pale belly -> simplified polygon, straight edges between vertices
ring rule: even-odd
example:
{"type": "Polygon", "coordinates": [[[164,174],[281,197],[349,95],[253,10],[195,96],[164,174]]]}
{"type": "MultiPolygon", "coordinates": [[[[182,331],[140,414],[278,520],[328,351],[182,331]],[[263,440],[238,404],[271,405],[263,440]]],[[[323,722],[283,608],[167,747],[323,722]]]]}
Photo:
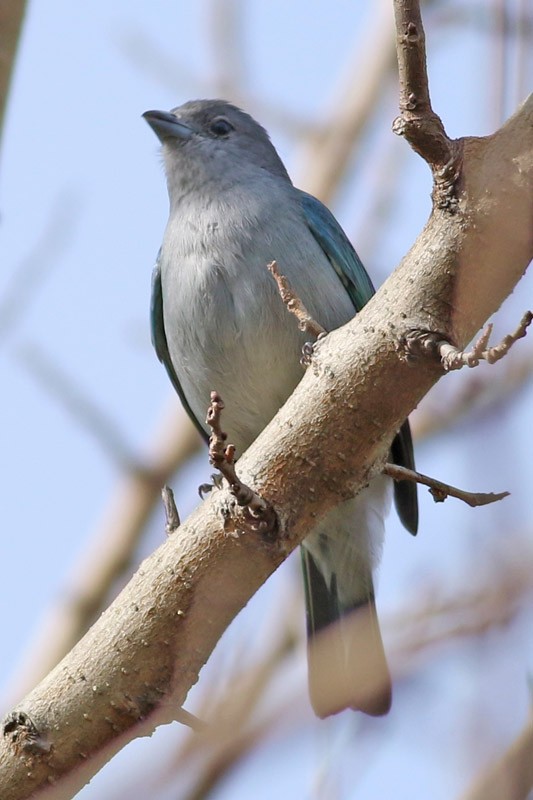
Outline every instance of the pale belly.
{"type": "MultiPolygon", "coordinates": [[[[211,278],[219,285],[211,286],[209,293],[181,284],[173,303],[164,305],[165,328],[173,365],[187,400],[196,418],[208,431],[205,420],[211,392],[216,391],[224,400],[223,429],[228,433],[228,441],[235,445],[239,455],[251,444],[287,399],[304,374],[300,364],[301,348],[305,338],[299,331],[295,320],[286,310],[276,292],[259,284],[243,296],[239,287],[232,293],[228,288],[228,275],[211,278]]],[[[174,291],[171,284],[165,291],[174,291]]]]}

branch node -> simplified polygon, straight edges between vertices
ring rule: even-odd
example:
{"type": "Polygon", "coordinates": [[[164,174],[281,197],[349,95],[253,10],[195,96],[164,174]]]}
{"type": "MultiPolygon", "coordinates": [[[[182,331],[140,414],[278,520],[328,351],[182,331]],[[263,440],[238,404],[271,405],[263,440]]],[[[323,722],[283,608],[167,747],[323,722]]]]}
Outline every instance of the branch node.
{"type": "Polygon", "coordinates": [[[180,527],[180,517],[175,502],[173,490],[169,486],[165,485],[161,491],[163,503],[164,505],[166,518],[165,531],[168,536],[172,534],[180,527]]]}
{"type": "Polygon", "coordinates": [[[437,360],[439,357],[439,347],[443,341],[447,341],[445,335],[439,332],[422,329],[412,328],[400,336],[396,345],[396,349],[401,360],[412,366],[423,359],[437,360]]]}
{"type": "Polygon", "coordinates": [[[47,735],[41,731],[37,725],[27,713],[23,711],[13,711],[4,719],[2,727],[3,736],[8,737],[16,750],[21,750],[29,754],[37,756],[48,755],[52,749],[52,745],[47,735]]]}

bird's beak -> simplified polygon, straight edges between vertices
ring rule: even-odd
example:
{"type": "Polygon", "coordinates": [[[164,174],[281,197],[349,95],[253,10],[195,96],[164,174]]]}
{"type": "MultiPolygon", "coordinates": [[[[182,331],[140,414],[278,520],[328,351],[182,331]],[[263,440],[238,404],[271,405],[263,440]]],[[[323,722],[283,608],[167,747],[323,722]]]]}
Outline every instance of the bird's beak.
{"type": "Polygon", "coordinates": [[[193,129],[177,119],[172,113],[155,110],[149,110],[142,115],[158,137],[162,143],[169,139],[187,140],[195,133],[193,129]]]}

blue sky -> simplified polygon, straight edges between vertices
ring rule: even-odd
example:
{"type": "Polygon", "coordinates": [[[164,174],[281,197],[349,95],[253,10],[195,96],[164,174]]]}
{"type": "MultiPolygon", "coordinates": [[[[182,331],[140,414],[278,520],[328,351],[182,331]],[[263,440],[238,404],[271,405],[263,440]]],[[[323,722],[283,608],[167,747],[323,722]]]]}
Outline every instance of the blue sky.
{"type": "MultiPolygon", "coordinates": [[[[4,466],[1,497],[5,527],[1,542],[0,601],[3,647],[0,680],[7,687],[48,606],[64,591],[64,578],[96,526],[121,470],[88,432],[37,380],[28,368],[28,353],[43,353],[109,416],[134,452],[142,453],[161,414],[174,401],[167,377],[151,350],[148,323],[150,273],[167,217],[167,196],[155,138],[140,116],[147,108],[170,108],[190,98],[214,93],[219,69],[206,28],[210,3],[95,1],[89,4],[29,2],[2,142],[0,182],[1,241],[0,308],[3,413],[0,428],[4,466]],[[4,298],[16,296],[15,313],[6,320],[4,298]],[[24,265],[28,276],[22,285],[16,280],[24,265]]],[[[493,745],[495,753],[521,727],[527,711],[526,673],[531,669],[531,616],[524,614],[516,628],[504,633],[490,653],[490,670],[480,649],[444,650],[440,662],[398,693],[390,718],[365,724],[366,739],[356,739],[361,723],[354,714],[321,724],[304,711],[307,727],[298,742],[288,733],[270,741],[218,790],[217,797],[265,797],[315,797],[316,763],[328,752],[339,798],[387,796],[394,784],[396,798],[448,798],[463,786],[473,761],[463,765],[454,733],[458,713],[501,726],[493,745]],[[354,783],[349,779],[354,749],[372,755],[354,783]],[[516,687],[503,710],[497,703],[503,677],[516,687]],[[429,712],[439,730],[426,736],[429,712]],[[448,743],[445,755],[434,747],[436,741],[448,743]],[[381,737],[378,753],[372,751],[373,737],[381,737]]],[[[414,542],[392,517],[379,585],[381,606],[392,609],[411,595],[413,586],[437,581],[444,595],[463,589],[490,552],[518,533],[531,532],[531,391],[529,387],[511,406],[418,448],[420,469],[475,491],[509,489],[514,493],[502,506],[474,511],[451,501],[436,507],[425,493],[421,495],[422,532],[414,542]]],[[[258,108],[275,106],[306,122],[323,117],[332,85],[367,24],[367,3],[251,0],[242,16],[244,88],[258,108]]],[[[381,111],[365,134],[361,153],[332,207],[355,242],[365,242],[368,204],[383,153],[397,161],[400,181],[390,187],[392,211],[385,230],[362,255],[376,281],[385,278],[409,247],[428,215],[430,182],[425,166],[398,139],[389,144],[390,124],[395,114],[396,90],[393,77],[380,100],[381,111]]],[[[470,23],[434,28],[427,22],[432,99],[451,136],[487,134],[496,126],[492,89],[493,51],[489,35],[470,23]]],[[[152,740],[133,744],[79,796],[89,800],[116,785],[133,762],[173,748],[181,732],[160,730],[152,740]]],[[[238,642],[257,631],[257,617],[270,607],[273,593],[291,591],[297,570],[295,564],[285,566],[248,606],[225,641],[238,642]]],[[[522,282],[494,322],[498,337],[513,327],[531,302],[531,277],[522,282]]],[[[183,516],[196,501],[196,487],[210,472],[205,456],[196,457],[191,472],[176,479],[178,503],[183,516]]],[[[299,163],[296,142],[267,115],[262,119],[290,170],[299,163]]],[[[162,540],[161,514],[153,522],[145,552],[162,540]]],[[[306,681],[303,659],[291,681],[306,681]]],[[[503,373],[503,364],[493,368],[496,383],[503,373]]],[[[223,641],[215,657],[225,659],[223,641]]]]}

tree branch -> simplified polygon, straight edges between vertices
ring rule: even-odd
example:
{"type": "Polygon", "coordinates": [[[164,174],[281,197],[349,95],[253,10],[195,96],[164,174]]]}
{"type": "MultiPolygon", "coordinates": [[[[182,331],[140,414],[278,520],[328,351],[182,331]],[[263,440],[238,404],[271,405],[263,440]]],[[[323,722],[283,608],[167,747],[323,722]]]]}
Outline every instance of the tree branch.
{"type": "Polygon", "coordinates": [[[441,366],[426,358],[412,368],[398,356],[398,340],[410,329],[430,330],[463,349],[517,283],[533,256],[531,209],[533,205],[533,97],[495,134],[484,138],[465,139],[453,215],[437,201],[427,225],[399,267],[356,318],[318,343],[310,366],[292,396],[257,440],[239,460],[239,478],[275,508],[281,533],[273,542],[252,531],[236,536],[225,533],[224,510],[231,498],[226,488],[213,493],[141,567],[128,585],[77,646],[13,711],[0,742],[0,795],[3,800],[19,800],[34,792],[40,797],[70,798],[112,755],[134,737],[150,733],[157,725],[176,719],[188,691],[224,630],[252,595],[325,513],[361,489],[380,468],[395,432],[415,405],[443,373],[441,366]],[[33,747],[32,741],[46,742],[46,747],[33,747]],[[22,735],[21,727],[31,731],[30,739],[22,735]]]}
{"type": "Polygon", "coordinates": [[[443,502],[449,496],[459,499],[472,507],[477,507],[490,504],[503,499],[510,495],[507,491],[500,493],[473,493],[465,491],[413,470],[391,463],[386,463],[382,472],[397,481],[407,480],[419,483],[429,487],[430,494],[432,495],[435,502],[443,502]]]}
{"type": "Polygon", "coordinates": [[[400,89],[400,116],[396,118],[393,124],[393,131],[398,135],[404,136],[411,146],[431,167],[434,179],[433,194],[434,205],[454,212],[456,199],[456,183],[460,170],[462,149],[459,143],[449,139],[441,119],[432,109],[430,98],[426,62],[425,37],[418,0],[395,0],[394,5],[397,35],[397,48],[400,89]]]}

